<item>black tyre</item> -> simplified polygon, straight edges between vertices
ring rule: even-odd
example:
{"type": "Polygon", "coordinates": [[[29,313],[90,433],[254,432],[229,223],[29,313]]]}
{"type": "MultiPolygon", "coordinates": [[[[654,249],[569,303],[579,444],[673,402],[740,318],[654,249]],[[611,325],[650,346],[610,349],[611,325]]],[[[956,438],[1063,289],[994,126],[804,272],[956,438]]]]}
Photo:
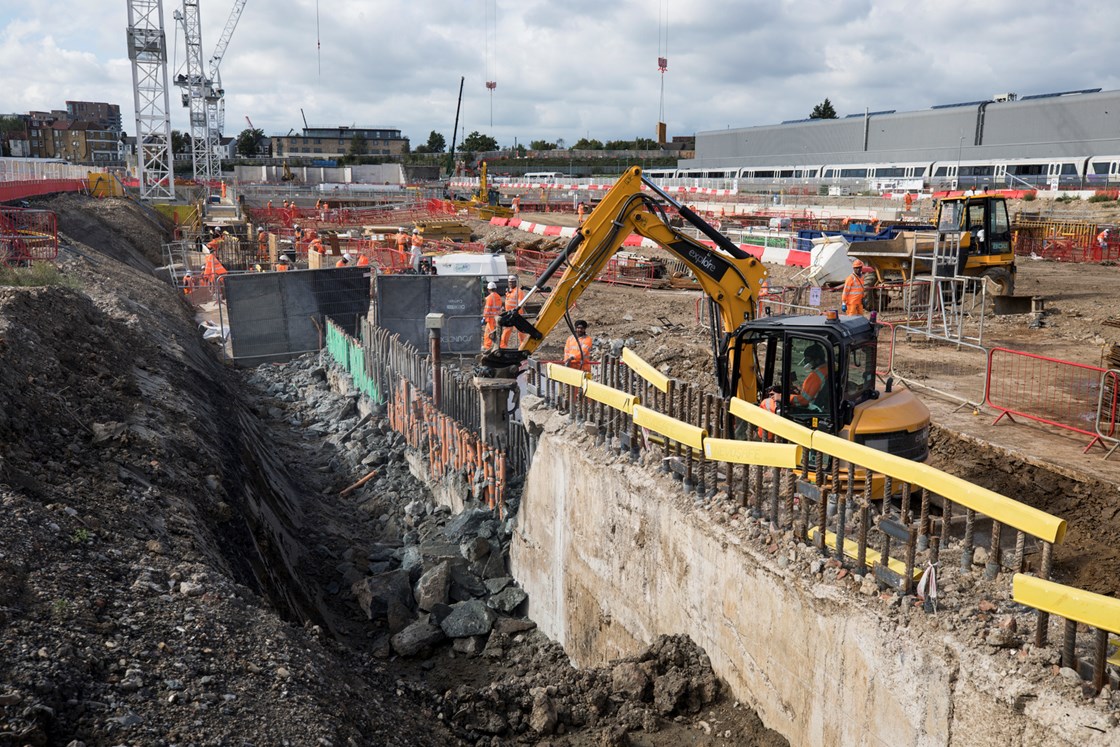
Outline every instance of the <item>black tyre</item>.
{"type": "Polygon", "coordinates": [[[1009,296],[1014,295],[1014,276],[1008,268],[997,267],[988,269],[981,273],[981,277],[987,282],[989,295],[998,296],[1009,296]]]}

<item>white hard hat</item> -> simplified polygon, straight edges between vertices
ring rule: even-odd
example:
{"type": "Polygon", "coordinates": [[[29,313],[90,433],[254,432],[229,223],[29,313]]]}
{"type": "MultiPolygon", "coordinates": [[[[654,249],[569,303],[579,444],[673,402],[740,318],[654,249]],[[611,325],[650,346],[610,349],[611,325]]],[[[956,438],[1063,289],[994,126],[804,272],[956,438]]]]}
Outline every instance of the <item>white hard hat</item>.
{"type": "Polygon", "coordinates": [[[279,261],[283,262],[287,262],[290,263],[290,258],[286,255],[280,255],[279,260],[279,261]]]}
{"type": "Polygon", "coordinates": [[[517,280],[517,276],[512,274],[507,277],[508,282],[515,283],[517,280]]]}
{"type": "Polygon", "coordinates": [[[352,256],[350,252],[348,251],[342,253],[342,258],[348,261],[352,260],[352,256]]]}
{"type": "Polygon", "coordinates": [[[412,231],[412,233],[420,233],[420,232],[419,228],[413,228],[412,231]]]}
{"type": "Polygon", "coordinates": [[[488,283],[487,288],[490,290],[496,290],[497,286],[495,282],[492,281],[488,283]]]}

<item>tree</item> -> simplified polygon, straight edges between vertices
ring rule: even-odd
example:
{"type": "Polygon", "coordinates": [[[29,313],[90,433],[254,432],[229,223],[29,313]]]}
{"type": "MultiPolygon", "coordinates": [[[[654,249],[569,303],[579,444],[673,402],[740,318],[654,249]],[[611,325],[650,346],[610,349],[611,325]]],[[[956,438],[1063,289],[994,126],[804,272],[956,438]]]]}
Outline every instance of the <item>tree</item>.
{"type": "Polygon", "coordinates": [[[822,102],[814,107],[810,115],[809,119],[837,119],[838,117],[835,109],[827,97],[822,102]]]}
{"type": "Polygon", "coordinates": [[[173,154],[182,154],[189,153],[191,149],[191,141],[190,136],[178,130],[171,130],[171,150],[173,154]]]}
{"type": "Polygon", "coordinates": [[[571,147],[576,150],[602,150],[604,146],[601,141],[594,139],[581,138],[571,147]]]}
{"type": "Polygon", "coordinates": [[[496,139],[488,135],[484,135],[474,130],[464,139],[461,145],[461,150],[465,152],[474,153],[492,151],[498,150],[498,145],[496,139]]]}
{"type": "MultiPolygon", "coordinates": [[[[427,149],[423,152],[438,153],[443,153],[446,147],[446,142],[443,135],[433,130],[430,133],[426,144],[421,147],[427,149]]],[[[420,147],[416,151],[420,152],[420,147]]]]}
{"type": "Polygon", "coordinates": [[[358,132],[351,137],[348,153],[349,156],[359,156],[366,155],[368,151],[368,144],[365,137],[358,132]]]}
{"type": "Polygon", "coordinates": [[[659,150],[660,146],[656,141],[650,138],[636,138],[632,144],[632,149],[637,150],[659,150]]]}
{"type": "Polygon", "coordinates": [[[536,151],[547,151],[557,149],[557,144],[542,140],[534,140],[530,142],[530,149],[536,151]]]}
{"type": "Polygon", "coordinates": [[[260,142],[265,138],[264,131],[256,128],[247,128],[238,135],[236,141],[236,154],[246,157],[256,156],[259,151],[260,142]]]}

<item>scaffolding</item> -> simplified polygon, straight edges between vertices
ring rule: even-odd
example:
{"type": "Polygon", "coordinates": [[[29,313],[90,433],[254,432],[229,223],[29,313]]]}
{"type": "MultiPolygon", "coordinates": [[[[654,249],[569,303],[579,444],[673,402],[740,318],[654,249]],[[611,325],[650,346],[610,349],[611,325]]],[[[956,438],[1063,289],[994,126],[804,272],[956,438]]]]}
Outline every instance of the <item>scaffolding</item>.
{"type": "Polygon", "coordinates": [[[921,251],[922,243],[917,243],[911,256],[910,278],[911,282],[904,292],[905,316],[910,322],[902,326],[906,331],[945,341],[982,346],[987,284],[983,278],[966,276],[962,274],[967,255],[967,248],[962,255],[959,205],[949,203],[943,210],[941,224],[928,251],[921,251]],[[974,316],[978,323],[970,324],[974,316]]]}
{"type": "Polygon", "coordinates": [[[141,200],[175,199],[171,144],[171,134],[167,85],[167,53],[161,0],[128,0],[128,16],[127,39],[132,70],[140,196],[141,200]]]}

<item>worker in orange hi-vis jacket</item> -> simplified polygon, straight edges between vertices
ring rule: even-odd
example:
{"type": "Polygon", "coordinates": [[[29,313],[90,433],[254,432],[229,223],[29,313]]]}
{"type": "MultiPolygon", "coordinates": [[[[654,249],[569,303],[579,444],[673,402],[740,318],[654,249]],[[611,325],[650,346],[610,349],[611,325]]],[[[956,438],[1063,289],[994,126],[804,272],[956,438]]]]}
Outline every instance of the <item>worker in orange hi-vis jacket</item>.
{"type": "Polygon", "coordinates": [[[336,263],[335,267],[346,267],[350,265],[352,260],[352,255],[348,252],[344,252],[340,258],[336,263]]]}
{"type": "Polygon", "coordinates": [[[852,265],[852,271],[844,283],[841,300],[844,309],[848,315],[861,315],[865,314],[864,305],[865,285],[863,277],[864,264],[857,258],[852,265]]]}
{"type": "Polygon", "coordinates": [[[396,249],[400,252],[405,252],[409,239],[408,235],[403,227],[400,228],[395,236],[396,249]]]}
{"type": "Polygon", "coordinates": [[[803,355],[802,365],[810,369],[800,387],[793,387],[791,401],[795,405],[803,407],[813,404],[822,391],[827,380],[827,356],[823,347],[818,343],[814,342],[807,347],[803,355]]]}
{"type": "Polygon", "coordinates": [[[276,272],[284,272],[292,270],[290,259],[287,255],[281,255],[278,259],[276,267],[276,272]]]}
{"type": "Polygon", "coordinates": [[[586,206],[582,201],[577,204],[577,212],[578,224],[582,226],[584,222],[586,214],[586,206]]]}
{"type": "MultiPolygon", "coordinates": [[[[524,299],[526,294],[517,284],[518,279],[516,275],[510,275],[508,278],[507,292],[504,299],[504,310],[511,311],[517,309],[524,299]]],[[[501,336],[501,347],[505,348],[510,347],[516,330],[512,327],[504,327],[501,336]]],[[[518,347],[524,342],[528,335],[521,333],[517,333],[518,347]]]]}
{"type": "Polygon", "coordinates": [[[512,209],[514,216],[519,216],[520,212],[521,199],[519,195],[512,198],[512,209]]]}
{"type": "Polygon", "coordinates": [[[419,272],[421,261],[423,254],[423,238],[418,228],[414,228],[412,232],[411,241],[410,258],[413,272],[419,272]]]}
{"type": "Polygon", "coordinates": [[[368,256],[364,254],[359,254],[355,266],[361,267],[370,265],[370,260],[368,256]]]}
{"type": "Polygon", "coordinates": [[[503,307],[503,298],[497,293],[497,284],[492,281],[487,284],[488,295],[485,300],[483,311],[484,338],[482,344],[483,350],[488,350],[494,345],[495,341],[498,319],[503,307]]]}
{"type": "MultiPolygon", "coordinates": [[[[759,406],[763,409],[773,414],[778,414],[780,410],[780,403],[782,392],[781,386],[772,386],[767,391],[767,396],[760,402],[759,406]]],[[[764,439],[773,440],[773,435],[759,427],[758,432],[760,439],[764,439]]]]}
{"type": "Polygon", "coordinates": [[[591,350],[593,342],[592,338],[587,334],[587,321],[578,319],[574,324],[575,334],[568,337],[565,346],[563,364],[568,367],[581,369],[586,372],[591,372],[591,350]]]}

